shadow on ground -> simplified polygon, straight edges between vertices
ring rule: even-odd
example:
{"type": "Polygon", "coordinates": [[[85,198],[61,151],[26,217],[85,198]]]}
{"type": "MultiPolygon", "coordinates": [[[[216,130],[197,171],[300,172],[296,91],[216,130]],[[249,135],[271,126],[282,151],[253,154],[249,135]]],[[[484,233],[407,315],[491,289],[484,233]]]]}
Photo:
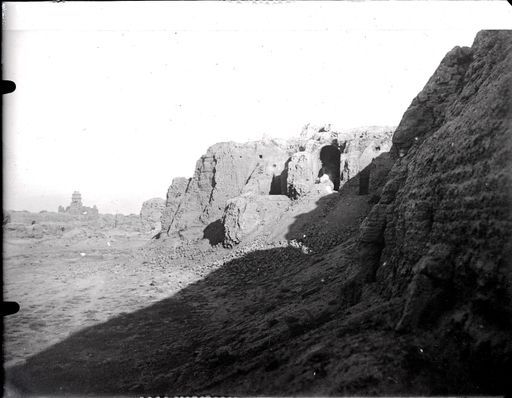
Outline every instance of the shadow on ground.
{"type": "MultiPolygon", "coordinates": [[[[312,263],[306,254],[295,248],[281,248],[252,253],[226,264],[202,280],[187,287],[174,296],[139,311],[119,316],[102,324],[87,328],[46,350],[28,359],[24,365],[8,370],[8,380],[22,392],[53,394],[59,393],[96,394],[138,393],[195,394],[207,392],[231,391],[214,387],[226,380],[242,379],[255,368],[263,368],[270,372],[282,371],[288,367],[286,357],[277,356],[271,358],[269,348],[279,346],[330,320],[334,316],[336,305],[334,283],[324,286],[319,278],[322,273],[307,272],[312,263]],[[322,300],[318,301],[318,292],[323,289],[322,300]]],[[[253,393],[252,387],[246,390],[240,385],[233,386],[238,392],[253,393]]]]}

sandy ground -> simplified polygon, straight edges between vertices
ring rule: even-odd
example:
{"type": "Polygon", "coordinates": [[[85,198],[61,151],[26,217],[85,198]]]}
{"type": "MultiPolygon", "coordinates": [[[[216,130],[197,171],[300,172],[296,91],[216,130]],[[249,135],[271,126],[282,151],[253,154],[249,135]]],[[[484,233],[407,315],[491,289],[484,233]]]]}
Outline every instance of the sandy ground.
{"type": "Polygon", "coordinates": [[[142,248],[149,243],[146,236],[117,237],[109,241],[95,239],[69,244],[56,240],[52,242],[32,239],[5,239],[4,244],[4,300],[19,302],[21,308],[18,313],[5,318],[5,340],[4,347],[6,366],[22,362],[28,357],[64,339],[73,333],[88,326],[103,322],[118,315],[134,311],[173,294],[183,286],[198,278],[198,273],[193,270],[159,265],[148,259],[147,251],[142,248]]]}
{"type": "MultiPolygon", "coordinates": [[[[86,260],[80,257],[70,264],[71,253],[61,257],[60,266],[50,255],[46,260],[30,266],[40,272],[17,278],[17,284],[27,290],[22,297],[32,297],[32,305],[21,299],[22,308],[31,309],[9,319],[7,349],[12,361],[34,355],[8,370],[8,379],[22,392],[44,394],[194,394],[310,394],[337,395],[359,391],[374,395],[383,388],[388,392],[397,392],[396,370],[401,353],[399,346],[395,344],[392,327],[388,320],[395,309],[387,305],[377,307],[383,315],[376,330],[364,315],[367,307],[362,306],[356,317],[340,315],[339,286],[354,273],[351,243],[323,255],[306,255],[301,250],[290,247],[259,250],[224,263],[202,277],[198,274],[173,271],[150,264],[140,267],[148,250],[127,250],[123,253],[95,252],[99,259],[86,260]],[[362,326],[369,329],[367,337],[360,334],[362,326]],[[34,298],[51,301],[40,304],[34,298]],[[352,349],[365,344],[365,349],[352,349]]],[[[363,294],[378,305],[380,299],[369,291],[363,294]]],[[[159,258],[154,251],[150,257],[159,258]]]]}

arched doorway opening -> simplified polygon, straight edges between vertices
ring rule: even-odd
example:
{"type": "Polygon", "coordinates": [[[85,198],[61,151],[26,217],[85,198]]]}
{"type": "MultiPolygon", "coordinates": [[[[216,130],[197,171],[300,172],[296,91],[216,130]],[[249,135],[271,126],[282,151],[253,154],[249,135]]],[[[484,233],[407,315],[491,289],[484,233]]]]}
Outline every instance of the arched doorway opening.
{"type": "Polygon", "coordinates": [[[322,148],[320,152],[320,158],[322,165],[318,177],[320,177],[325,174],[328,175],[334,186],[334,190],[339,190],[340,184],[340,157],[341,153],[338,147],[333,145],[327,145],[322,148]]]}

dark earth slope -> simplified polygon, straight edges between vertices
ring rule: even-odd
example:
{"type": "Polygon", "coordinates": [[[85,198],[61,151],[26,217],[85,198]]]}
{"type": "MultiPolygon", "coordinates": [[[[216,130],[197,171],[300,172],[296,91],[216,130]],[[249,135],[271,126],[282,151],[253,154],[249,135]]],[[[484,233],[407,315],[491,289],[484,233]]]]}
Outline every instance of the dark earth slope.
{"type": "Polygon", "coordinates": [[[498,393],[511,389],[510,378],[512,371],[512,284],[511,240],[512,134],[512,31],[483,31],[478,34],[472,48],[455,48],[448,54],[420,94],[413,101],[395,132],[392,152],[398,157],[378,204],[374,207],[362,228],[360,253],[367,280],[376,280],[383,297],[406,297],[406,302],[396,330],[424,337],[429,352],[417,353],[415,375],[438,393],[459,392],[498,393]]]}

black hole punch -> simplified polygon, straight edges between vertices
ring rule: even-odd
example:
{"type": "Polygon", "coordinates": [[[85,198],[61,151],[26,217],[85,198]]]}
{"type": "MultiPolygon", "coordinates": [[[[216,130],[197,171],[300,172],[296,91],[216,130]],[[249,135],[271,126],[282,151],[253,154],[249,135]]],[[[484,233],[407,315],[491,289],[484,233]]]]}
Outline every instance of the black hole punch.
{"type": "Polygon", "coordinates": [[[2,80],[2,94],[8,94],[14,92],[16,88],[16,86],[15,82],[8,80],[2,80]]]}
{"type": "Polygon", "coordinates": [[[19,304],[17,302],[5,301],[7,302],[2,302],[2,316],[5,316],[14,314],[18,312],[20,308],[19,304]]]}

